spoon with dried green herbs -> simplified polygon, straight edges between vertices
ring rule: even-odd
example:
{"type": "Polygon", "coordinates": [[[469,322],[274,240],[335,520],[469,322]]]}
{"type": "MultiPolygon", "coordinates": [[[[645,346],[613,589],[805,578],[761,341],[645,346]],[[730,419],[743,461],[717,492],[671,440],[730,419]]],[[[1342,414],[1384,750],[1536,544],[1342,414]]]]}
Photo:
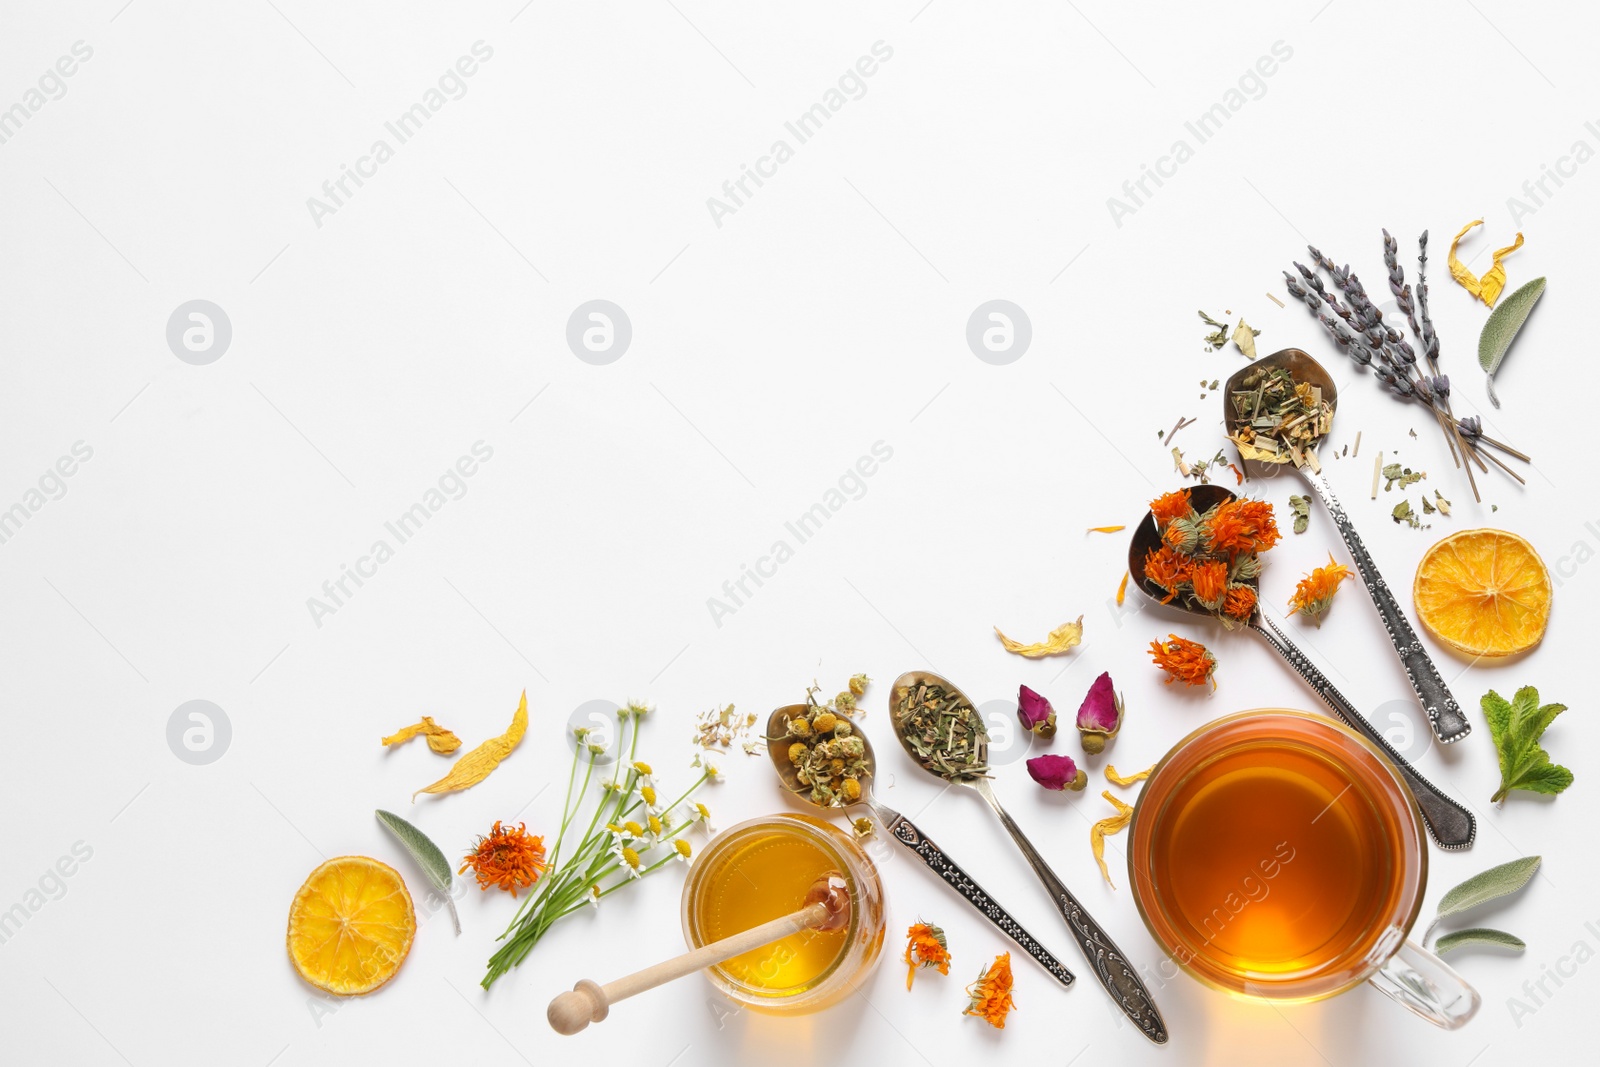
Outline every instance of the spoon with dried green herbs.
{"type": "MultiPolygon", "coordinates": [[[[1469,848],[1475,837],[1475,819],[1472,813],[1424,779],[1261,609],[1258,596],[1259,564],[1247,571],[1226,576],[1226,582],[1249,590],[1249,607],[1234,617],[1234,624],[1255,632],[1296,671],[1342,721],[1376,746],[1392,761],[1415,799],[1434,842],[1447,851],[1469,848]]],[[[1131,584],[1156,601],[1196,616],[1214,619],[1219,615],[1203,602],[1192,577],[1182,575],[1192,557],[1180,553],[1176,558],[1165,532],[1172,524],[1166,517],[1181,503],[1185,512],[1195,513],[1194,546],[1231,542],[1231,531],[1220,527],[1235,525],[1229,515],[1237,496],[1219,485],[1199,485],[1160,497],[1155,501],[1163,516],[1148,511],[1131,538],[1128,562],[1131,584]]]]}
{"type": "Polygon", "coordinates": [[[1316,445],[1331,428],[1337,401],[1337,389],[1325,369],[1307,353],[1291,347],[1261,359],[1230,376],[1224,390],[1225,422],[1243,460],[1275,465],[1292,464],[1321,499],[1345,543],[1435,736],[1443,743],[1453,743],[1468,734],[1472,728],[1354,528],[1349,516],[1322,475],[1316,445]]]}
{"type": "Polygon", "coordinates": [[[1152,1041],[1161,1045],[1168,1040],[1167,1028],[1149,992],[1133,966],[1059,878],[999,802],[991,786],[987,761],[988,735],[982,717],[964,693],[947,680],[931,672],[913,671],[899,676],[890,692],[890,713],[895,732],[906,751],[922,769],[953,784],[971,787],[980,793],[999,818],[1060,911],[1098,979],[1126,1016],[1152,1041]]]}
{"type": "Polygon", "coordinates": [[[1044,968],[1062,986],[1071,987],[1075,976],[910,820],[871,796],[871,783],[876,765],[869,739],[842,709],[820,705],[810,698],[807,703],[782,706],[771,713],[766,730],[767,751],[780,780],[790,792],[825,810],[863,803],[894,840],[909,849],[984,916],[1044,968]]]}

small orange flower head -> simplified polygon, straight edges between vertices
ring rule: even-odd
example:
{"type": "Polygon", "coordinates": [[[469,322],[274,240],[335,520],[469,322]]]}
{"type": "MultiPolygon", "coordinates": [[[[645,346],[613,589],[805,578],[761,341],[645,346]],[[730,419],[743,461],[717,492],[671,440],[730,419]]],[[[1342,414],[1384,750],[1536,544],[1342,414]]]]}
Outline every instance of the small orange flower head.
{"type": "Polygon", "coordinates": [[[1193,511],[1189,491],[1185,489],[1165,493],[1151,501],[1150,510],[1159,528],[1163,528],[1174,519],[1192,516],[1193,511]]]}
{"type": "Polygon", "coordinates": [[[1214,656],[1200,643],[1170,634],[1166,642],[1152,641],[1150,648],[1153,661],[1168,675],[1167,684],[1180,680],[1190,686],[1202,686],[1208,683],[1215,689],[1214,672],[1217,664],[1214,656]]]}
{"type": "Polygon", "coordinates": [[[1257,594],[1251,586],[1243,584],[1236,584],[1229,587],[1223,602],[1222,609],[1225,616],[1242,622],[1248,621],[1253,614],[1257,603],[1257,594]]]}
{"type": "Polygon", "coordinates": [[[1229,576],[1227,564],[1220,560],[1208,560],[1195,564],[1191,573],[1195,599],[1210,611],[1216,611],[1220,609],[1227,591],[1229,576]]]}
{"type": "Polygon", "coordinates": [[[1317,568],[1300,580],[1290,600],[1291,614],[1298,612],[1312,618],[1319,627],[1341,583],[1351,575],[1349,568],[1335,562],[1330,553],[1329,566],[1317,568]]]}
{"type": "Polygon", "coordinates": [[[919,922],[909,927],[907,931],[907,945],[903,961],[908,965],[907,990],[911,990],[916,971],[920,967],[936,967],[941,974],[948,975],[950,959],[945,932],[940,927],[919,922]]]}
{"type": "Polygon", "coordinates": [[[1168,593],[1161,602],[1170,603],[1181,588],[1189,579],[1192,562],[1167,546],[1148,552],[1145,563],[1145,576],[1147,580],[1168,593]]]}
{"type": "Polygon", "coordinates": [[[1015,1006],[1013,995],[1013,978],[1009,951],[996,957],[994,961],[967,990],[970,1000],[969,1005],[963,1014],[982,1018],[997,1029],[1004,1029],[1006,1017],[1015,1006]]]}
{"type": "Polygon", "coordinates": [[[1277,543],[1280,537],[1270,502],[1239,498],[1222,503],[1214,510],[1206,523],[1205,534],[1207,541],[1214,550],[1234,555],[1243,552],[1258,552],[1267,550],[1277,543]]]}
{"type": "Polygon", "coordinates": [[[543,837],[527,835],[524,823],[514,827],[503,827],[501,821],[496,821],[489,836],[479,838],[473,850],[466,855],[458,873],[463,874],[470,868],[474,871],[481,891],[495,886],[514,895],[534,885],[546,868],[543,837]]]}

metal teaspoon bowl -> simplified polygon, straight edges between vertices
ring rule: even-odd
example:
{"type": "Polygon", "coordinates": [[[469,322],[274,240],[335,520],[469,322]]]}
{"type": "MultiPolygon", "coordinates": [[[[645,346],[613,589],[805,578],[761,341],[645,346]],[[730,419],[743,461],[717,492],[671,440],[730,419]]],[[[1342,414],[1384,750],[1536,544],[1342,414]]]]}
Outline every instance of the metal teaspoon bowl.
{"type": "MultiPolygon", "coordinates": [[[[919,685],[937,685],[972,708],[978,707],[959,688],[937,674],[913,670],[898,677],[890,690],[890,717],[898,739],[916,765],[938,778],[978,791],[998,816],[1074,934],[1078,946],[1092,966],[1096,977],[1124,1013],[1152,1041],[1161,1045],[1169,1039],[1166,1026],[1148,991],[1131,964],[1050,867],[998,801],[986,775],[948,778],[924,764],[908,741],[897,710],[902,692],[919,685]]],[[[976,756],[978,765],[987,764],[987,732],[980,727],[976,756]]]]}
{"type": "MultiPolygon", "coordinates": [[[[1350,552],[1362,580],[1382,620],[1410,684],[1437,738],[1443,743],[1452,743],[1469,734],[1471,727],[1410,624],[1408,618],[1383,579],[1345,511],[1321,473],[1312,448],[1307,465],[1297,469],[1318,494],[1350,552]]],[[[1302,349],[1285,349],[1246,365],[1229,378],[1222,391],[1225,424],[1233,432],[1249,421],[1235,411],[1232,398],[1247,376],[1274,367],[1282,367],[1296,380],[1318,387],[1332,414],[1337,410],[1337,388],[1326,370],[1302,349]]]]}
{"type": "MultiPolygon", "coordinates": [[[[1475,819],[1472,813],[1424,779],[1361,714],[1262,611],[1258,595],[1257,606],[1245,626],[1258,635],[1292,667],[1328,705],[1336,717],[1371,741],[1393,762],[1415,798],[1429,832],[1441,849],[1454,850],[1470,848],[1475,836],[1475,819]]],[[[1159,603],[1160,598],[1146,582],[1145,559],[1162,543],[1154,517],[1147,511],[1131,538],[1128,565],[1132,585],[1159,603]]],[[[1236,497],[1231,491],[1219,485],[1196,485],[1189,489],[1191,504],[1198,513],[1236,497]]],[[[1174,600],[1168,606],[1215,622],[1215,617],[1206,611],[1174,600]]]]}
{"type": "MultiPolygon", "coordinates": [[[[860,738],[864,746],[865,773],[860,777],[861,797],[856,803],[865,804],[890,836],[915,854],[985,917],[1049,972],[1060,985],[1071,988],[1076,978],[1061,962],[1019,924],[981,887],[909,820],[893,809],[871,797],[871,785],[876,766],[871,742],[857,724],[852,722],[853,736],[860,738]]],[[[819,807],[828,808],[812,799],[809,786],[799,781],[797,768],[788,759],[788,748],[793,741],[787,736],[789,719],[806,715],[810,705],[794,704],[775,709],[769,717],[765,735],[768,754],[780,780],[787,790],[819,807]]]]}

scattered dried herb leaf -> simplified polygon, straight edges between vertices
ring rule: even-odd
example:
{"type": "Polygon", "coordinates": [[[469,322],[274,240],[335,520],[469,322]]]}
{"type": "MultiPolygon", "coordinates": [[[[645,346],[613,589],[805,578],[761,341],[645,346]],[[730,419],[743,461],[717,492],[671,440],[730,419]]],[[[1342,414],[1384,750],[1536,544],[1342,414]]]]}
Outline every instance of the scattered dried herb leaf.
{"type": "Polygon", "coordinates": [[[1310,505],[1311,501],[1309,496],[1291,495],[1289,499],[1289,506],[1293,519],[1293,533],[1300,534],[1306,532],[1309,522],[1310,505]]]}

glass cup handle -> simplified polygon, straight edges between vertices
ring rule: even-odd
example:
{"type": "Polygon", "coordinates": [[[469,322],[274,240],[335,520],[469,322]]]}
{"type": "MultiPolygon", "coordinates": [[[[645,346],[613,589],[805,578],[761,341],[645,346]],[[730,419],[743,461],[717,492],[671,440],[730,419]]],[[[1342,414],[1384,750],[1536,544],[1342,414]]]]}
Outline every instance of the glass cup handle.
{"type": "Polygon", "coordinates": [[[1480,995],[1439,957],[1412,941],[1403,940],[1397,952],[1369,979],[1371,984],[1415,1014],[1444,1029],[1451,1030],[1459,1028],[1472,1018],[1480,1006],[1480,995]]]}

